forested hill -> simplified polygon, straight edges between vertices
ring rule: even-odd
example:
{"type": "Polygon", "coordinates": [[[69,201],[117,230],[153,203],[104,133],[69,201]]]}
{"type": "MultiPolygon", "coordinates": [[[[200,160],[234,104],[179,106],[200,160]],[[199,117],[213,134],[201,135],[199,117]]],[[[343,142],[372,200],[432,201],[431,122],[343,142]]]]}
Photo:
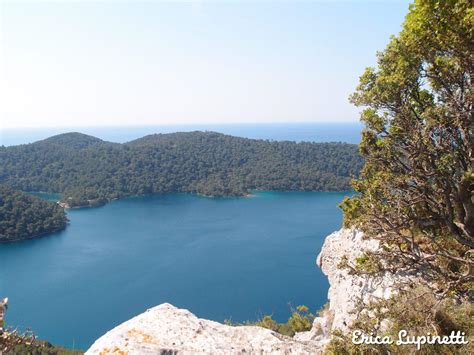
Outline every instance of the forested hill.
{"type": "Polygon", "coordinates": [[[65,202],[72,207],[100,204],[113,199],[131,195],[155,193],[189,192],[212,196],[242,196],[252,189],[273,190],[335,191],[350,189],[350,177],[359,173],[363,161],[356,145],[341,143],[298,143],[286,141],[271,141],[240,138],[212,132],[191,132],[151,135],[123,144],[106,142],[97,138],[78,133],[66,133],[30,144],[8,147],[0,147],[0,183],[25,191],[41,191],[61,193],[65,202]]]}
{"type": "Polygon", "coordinates": [[[64,210],[54,202],[45,201],[22,192],[13,190],[5,186],[0,186],[0,242],[7,242],[30,238],[58,231],[64,229],[67,224],[67,219],[64,210]]]}

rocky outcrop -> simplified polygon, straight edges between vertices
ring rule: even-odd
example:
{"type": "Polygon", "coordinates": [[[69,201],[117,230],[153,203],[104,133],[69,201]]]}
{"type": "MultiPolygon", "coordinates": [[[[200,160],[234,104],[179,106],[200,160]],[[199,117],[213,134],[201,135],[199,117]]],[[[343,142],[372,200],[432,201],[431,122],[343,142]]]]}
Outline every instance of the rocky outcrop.
{"type": "Polygon", "coordinates": [[[389,297],[394,282],[406,276],[388,274],[376,279],[368,276],[357,276],[350,274],[347,269],[337,267],[344,255],[350,260],[360,256],[366,250],[375,250],[378,246],[377,241],[364,239],[362,233],[354,229],[342,229],[327,237],[323,247],[317,259],[317,263],[328,277],[330,285],[328,294],[329,306],[322,317],[316,318],[310,331],[296,334],[294,338],[286,337],[264,328],[249,326],[229,326],[208,320],[200,319],[187,310],[179,309],[169,304],[163,304],[153,308],[111,330],[95,342],[85,354],[196,354],[317,354],[322,353],[325,346],[329,341],[332,331],[336,329],[346,330],[356,315],[352,313],[359,298],[367,300],[371,297],[389,297]]]}
{"type": "Polygon", "coordinates": [[[315,354],[315,348],[307,344],[300,342],[263,328],[251,326],[230,326],[209,320],[200,319],[187,310],[177,308],[169,304],[165,303],[150,309],[144,313],[120,325],[104,335],[93,344],[86,354],[224,354],[259,354],[263,353],[286,354],[315,354]]]}
{"type": "Polygon", "coordinates": [[[402,273],[395,274],[387,272],[377,277],[369,275],[357,275],[350,273],[349,269],[339,267],[342,258],[346,256],[349,263],[354,263],[355,258],[360,257],[366,251],[374,251],[378,249],[379,245],[378,241],[364,238],[363,232],[353,229],[342,229],[333,233],[326,238],[322,249],[317,258],[317,264],[328,278],[330,286],[328,293],[329,304],[322,317],[316,318],[310,331],[296,334],[295,339],[300,341],[315,342],[323,347],[329,342],[332,332],[337,329],[347,333],[351,324],[357,317],[355,310],[360,301],[367,303],[370,299],[379,298],[388,298],[392,294],[394,284],[413,276],[402,273]]]}

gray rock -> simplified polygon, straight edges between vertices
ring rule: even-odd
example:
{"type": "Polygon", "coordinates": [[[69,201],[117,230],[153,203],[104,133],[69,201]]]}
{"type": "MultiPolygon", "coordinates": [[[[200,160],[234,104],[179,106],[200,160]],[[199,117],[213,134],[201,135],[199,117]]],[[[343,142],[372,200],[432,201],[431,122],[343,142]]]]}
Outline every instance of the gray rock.
{"type": "Polygon", "coordinates": [[[177,308],[169,304],[165,303],[150,309],[144,313],[129,320],[110,331],[96,341],[85,354],[241,354],[316,354],[321,352],[312,345],[283,336],[267,329],[251,326],[230,326],[208,320],[200,319],[187,310],[177,308]]]}

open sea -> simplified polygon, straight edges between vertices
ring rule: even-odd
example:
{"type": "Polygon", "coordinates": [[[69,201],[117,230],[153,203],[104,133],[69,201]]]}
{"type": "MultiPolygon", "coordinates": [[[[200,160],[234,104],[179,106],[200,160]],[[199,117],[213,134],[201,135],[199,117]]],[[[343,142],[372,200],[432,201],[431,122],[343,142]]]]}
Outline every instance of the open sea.
{"type": "Polygon", "coordinates": [[[0,145],[6,146],[30,143],[58,134],[68,132],[79,132],[97,137],[107,141],[121,143],[140,138],[146,135],[157,133],[168,133],[200,130],[201,131],[213,131],[235,136],[258,139],[302,141],[327,142],[339,142],[358,143],[360,139],[361,124],[357,122],[345,122],[343,123],[291,123],[269,124],[220,124],[144,126],[118,127],[86,127],[52,128],[14,129],[0,129],[0,145]]]}

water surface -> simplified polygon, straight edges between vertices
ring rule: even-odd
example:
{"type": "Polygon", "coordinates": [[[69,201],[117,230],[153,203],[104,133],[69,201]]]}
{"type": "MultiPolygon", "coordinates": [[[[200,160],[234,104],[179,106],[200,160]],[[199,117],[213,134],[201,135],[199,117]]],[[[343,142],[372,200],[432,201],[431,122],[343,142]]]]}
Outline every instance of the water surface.
{"type": "Polygon", "coordinates": [[[294,192],[281,193],[259,192],[253,198],[213,199],[184,194],[138,197],[119,200],[98,208],[69,210],[67,214],[72,223],[66,230],[50,236],[18,243],[0,245],[0,295],[11,298],[7,318],[8,324],[32,328],[42,338],[68,347],[87,348],[94,340],[113,327],[153,306],[166,302],[189,309],[200,317],[222,321],[230,318],[235,321],[255,319],[264,314],[272,314],[278,320],[285,321],[289,314],[288,304],[296,305],[305,304],[313,310],[320,308],[326,301],[328,285],[326,278],[315,265],[315,258],[326,236],[341,226],[341,213],[336,206],[346,193],[316,193],[294,192]]]}
{"type": "Polygon", "coordinates": [[[198,130],[203,131],[213,131],[235,136],[257,139],[326,142],[336,142],[359,143],[362,126],[359,122],[345,122],[343,123],[282,123],[260,124],[205,124],[183,125],[141,126],[111,127],[74,127],[64,128],[0,129],[0,145],[6,146],[30,143],[61,133],[76,131],[94,136],[107,141],[121,143],[136,139],[150,134],[159,133],[185,132],[198,130]]]}

